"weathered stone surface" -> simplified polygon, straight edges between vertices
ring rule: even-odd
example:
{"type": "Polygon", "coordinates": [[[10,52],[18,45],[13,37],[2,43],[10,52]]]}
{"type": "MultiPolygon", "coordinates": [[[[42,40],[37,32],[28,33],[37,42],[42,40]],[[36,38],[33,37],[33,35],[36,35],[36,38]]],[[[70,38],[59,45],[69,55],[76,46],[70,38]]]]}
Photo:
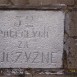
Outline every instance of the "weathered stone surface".
{"type": "Polygon", "coordinates": [[[74,0],[75,3],[74,3],[77,9],[77,0],[74,0]]]}
{"type": "Polygon", "coordinates": [[[42,5],[46,5],[59,4],[72,5],[74,5],[74,0],[0,0],[0,5],[4,4],[11,3],[11,7],[12,5],[23,6],[25,7],[26,5],[37,6],[42,5]]]}
{"type": "Polygon", "coordinates": [[[8,4],[8,0],[0,0],[0,5],[5,4],[7,5],[8,4]]]}
{"type": "Polygon", "coordinates": [[[77,77],[74,75],[50,75],[43,74],[39,75],[35,75],[32,77],[77,77]]]}
{"type": "Polygon", "coordinates": [[[67,13],[66,17],[65,27],[66,33],[69,34],[67,35],[72,37],[77,36],[77,11],[70,11],[72,12],[68,12],[68,15],[67,13]]]}
{"type": "Polygon", "coordinates": [[[0,61],[0,68],[62,68],[62,62],[63,48],[64,24],[64,20],[65,14],[61,11],[0,11],[0,29],[0,61]]]}
{"type": "Polygon", "coordinates": [[[70,38],[67,40],[68,44],[68,52],[69,50],[67,58],[68,68],[71,69],[77,69],[77,39],[70,38]]]}
{"type": "Polygon", "coordinates": [[[23,6],[27,6],[25,5],[29,4],[29,0],[12,0],[10,1],[14,4],[13,5],[23,6]]]}
{"type": "MultiPolygon", "coordinates": [[[[77,77],[76,75],[52,75],[40,74],[42,75],[37,74],[39,75],[27,76],[24,77],[77,77]]],[[[13,77],[20,77],[18,76],[10,76],[13,77]]],[[[1,77],[8,77],[6,76],[0,76],[1,77]]]]}
{"type": "Polygon", "coordinates": [[[73,5],[74,4],[74,0],[29,0],[30,4],[33,5],[49,5],[56,4],[60,4],[73,5]]]}

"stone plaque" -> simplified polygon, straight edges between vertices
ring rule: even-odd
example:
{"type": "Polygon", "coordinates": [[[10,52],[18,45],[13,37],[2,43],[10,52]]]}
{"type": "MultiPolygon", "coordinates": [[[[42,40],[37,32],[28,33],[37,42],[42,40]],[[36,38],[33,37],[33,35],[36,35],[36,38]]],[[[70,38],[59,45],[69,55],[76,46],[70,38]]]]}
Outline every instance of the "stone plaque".
{"type": "Polygon", "coordinates": [[[44,11],[26,10],[17,10],[19,11],[13,10],[9,10],[11,11],[0,11],[0,68],[61,68],[62,66],[62,61],[63,49],[63,45],[64,27],[64,20],[65,14],[61,11],[44,11]]]}

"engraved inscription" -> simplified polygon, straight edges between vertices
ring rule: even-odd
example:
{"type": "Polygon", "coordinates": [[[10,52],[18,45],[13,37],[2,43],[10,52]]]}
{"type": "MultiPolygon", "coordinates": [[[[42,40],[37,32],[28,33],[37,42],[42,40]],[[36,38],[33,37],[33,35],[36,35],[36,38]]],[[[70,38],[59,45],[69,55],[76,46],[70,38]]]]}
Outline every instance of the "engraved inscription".
{"type": "Polygon", "coordinates": [[[42,29],[42,31],[40,30],[38,30],[34,27],[30,28],[26,28],[22,31],[12,30],[7,30],[3,31],[5,30],[0,30],[0,37],[7,38],[7,37],[14,38],[23,38],[21,37],[26,38],[37,38],[35,37],[44,38],[48,38],[48,30],[47,32],[45,25],[42,29]]]}
{"type": "Polygon", "coordinates": [[[0,53],[2,55],[2,58],[0,58],[0,62],[2,62],[3,63],[4,62],[5,63],[5,62],[8,63],[8,62],[16,63],[17,62],[23,63],[23,61],[20,61],[24,59],[24,63],[56,63],[56,61],[55,61],[56,60],[55,58],[57,57],[54,57],[54,56],[56,54],[56,55],[59,55],[57,52],[54,53],[54,52],[47,52],[47,53],[44,53],[44,52],[39,52],[38,50],[37,52],[30,52],[28,53],[28,52],[16,52],[16,51],[13,53],[11,52],[6,53],[6,52],[2,52],[2,53],[0,53]],[[15,56],[15,58],[11,58],[15,56]],[[39,58],[40,57],[40,58],[39,58]],[[54,59],[55,59],[55,60],[54,59]]]}
{"type": "Polygon", "coordinates": [[[29,11],[31,10],[23,11],[19,11],[13,10],[15,11],[0,11],[0,68],[61,68],[62,66],[62,62],[63,44],[64,26],[64,18],[65,14],[61,11],[33,11],[35,10],[29,11]]]}

